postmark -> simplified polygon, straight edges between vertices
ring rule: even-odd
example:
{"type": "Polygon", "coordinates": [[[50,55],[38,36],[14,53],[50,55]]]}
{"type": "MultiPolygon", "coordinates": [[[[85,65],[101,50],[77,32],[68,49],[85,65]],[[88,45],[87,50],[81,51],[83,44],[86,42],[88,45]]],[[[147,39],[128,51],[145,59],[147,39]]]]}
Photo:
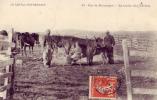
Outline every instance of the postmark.
{"type": "Polygon", "coordinates": [[[115,100],[117,95],[116,93],[117,81],[117,77],[109,76],[90,76],[89,79],[89,98],[92,99],[106,99],[111,100],[109,99],[115,100]]]}

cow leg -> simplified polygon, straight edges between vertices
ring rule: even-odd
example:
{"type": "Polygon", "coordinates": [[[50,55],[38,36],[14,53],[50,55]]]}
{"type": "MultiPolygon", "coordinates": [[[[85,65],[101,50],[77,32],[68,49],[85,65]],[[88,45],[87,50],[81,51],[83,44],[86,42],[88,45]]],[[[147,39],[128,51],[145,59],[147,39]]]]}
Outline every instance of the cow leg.
{"type": "Polygon", "coordinates": [[[92,65],[93,63],[93,56],[91,56],[89,60],[89,65],[92,65]]]}
{"type": "Polygon", "coordinates": [[[87,59],[87,63],[89,66],[89,59],[87,55],[86,61],[87,59]]]}
{"type": "Polygon", "coordinates": [[[107,55],[105,51],[104,53],[103,51],[102,56],[103,66],[106,62],[107,64],[107,55]]]}
{"type": "Polygon", "coordinates": [[[26,57],[27,55],[26,50],[26,46],[24,46],[24,51],[26,57]]]}
{"type": "Polygon", "coordinates": [[[29,46],[29,53],[31,53],[31,46],[29,46]]]}
{"type": "Polygon", "coordinates": [[[32,47],[32,54],[33,52],[33,45],[32,47]]]}
{"type": "Polygon", "coordinates": [[[87,56],[87,64],[90,65],[90,57],[87,56]]]}
{"type": "Polygon", "coordinates": [[[20,48],[20,52],[23,57],[23,50],[21,49],[23,49],[21,45],[20,48]]]}
{"type": "Polygon", "coordinates": [[[51,65],[51,60],[53,59],[49,59],[47,63],[46,63],[49,68],[51,65]]]}
{"type": "Polygon", "coordinates": [[[106,64],[105,63],[104,58],[104,54],[102,53],[101,55],[102,59],[102,63],[103,61],[102,65],[106,64]]]}
{"type": "Polygon", "coordinates": [[[23,51],[24,53],[23,48],[23,47],[21,47],[21,53],[23,57],[23,51]]]}
{"type": "Polygon", "coordinates": [[[20,48],[20,52],[23,57],[23,45],[21,44],[20,48]]]}
{"type": "Polygon", "coordinates": [[[69,45],[67,53],[69,54],[71,49],[71,45],[70,47],[69,45]]]}

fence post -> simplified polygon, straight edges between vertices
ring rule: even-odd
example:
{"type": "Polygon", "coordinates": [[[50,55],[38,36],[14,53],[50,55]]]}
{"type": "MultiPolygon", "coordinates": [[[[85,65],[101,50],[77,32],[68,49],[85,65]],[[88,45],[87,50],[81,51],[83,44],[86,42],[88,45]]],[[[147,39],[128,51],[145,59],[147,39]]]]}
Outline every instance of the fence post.
{"type": "MultiPolygon", "coordinates": [[[[11,29],[8,33],[8,39],[9,45],[7,54],[11,59],[12,54],[11,50],[12,46],[12,41],[14,30],[12,27],[11,29]]],[[[5,91],[5,96],[6,98],[3,99],[7,99],[7,93],[9,93],[10,98],[9,96],[10,100],[11,99],[10,96],[11,98],[11,93],[13,89],[13,83],[14,79],[13,76],[14,78],[13,74],[11,77],[11,81],[10,82],[11,82],[11,86],[8,92],[8,89],[5,91]]],[[[14,75],[14,69],[13,71],[14,68],[15,58],[12,65],[10,65],[6,66],[6,73],[11,72],[9,71],[13,72],[14,75]]],[[[6,79],[5,77],[4,85],[8,85],[9,84],[9,79],[10,79],[8,76],[6,79]]]]}
{"type": "MultiPolygon", "coordinates": [[[[4,79],[4,86],[7,86],[9,81],[9,78],[8,77],[4,79]]],[[[2,99],[7,99],[7,92],[8,90],[7,89],[5,90],[3,96],[4,94],[4,98],[2,99]]],[[[9,65],[7,65],[6,68],[6,72],[4,73],[8,73],[9,71],[9,65]]]]}
{"type": "Polygon", "coordinates": [[[11,56],[11,52],[12,42],[12,37],[13,33],[12,35],[13,31],[13,27],[11,30],[11,33],[9,30],[8,35],[8,41],[9,45],[7,53],[8,56],[11,56]]]}
{"type": "MultiPolygon", "coordinates": [[[[15,71],[15,64],[16,60],[15,62],[16,58],[15,60],[15,55],[12,54],[12,53],[11,51],[12,56],[13,60],[13,63],[10,67],[10,71],[13,73],[11,77],[11,85],[9,93],[10,95],[10,99],[12,100],[13,99],[14,89],[14,85],[15,71]]],[[[14,34],[14,28],[12,28],[11,31],[11,36],[10,40],[11,44],[12,42],[13,35],[17,36],[14,34]]],[[[17,38],[16,36],[16,41],[15,48],[17,48],[17,38]]]]}
{"type": "Polygon", "coordinates": [[[128,53],[127,40],[125,39],[123,40],[122,40],[123,54],[125,69],[126,79],[127,93],[127,100],[132,100],[132,93],[131,82],[130,78],[131,76],[131,72],[129,66],[129,58],[128,53]]]}

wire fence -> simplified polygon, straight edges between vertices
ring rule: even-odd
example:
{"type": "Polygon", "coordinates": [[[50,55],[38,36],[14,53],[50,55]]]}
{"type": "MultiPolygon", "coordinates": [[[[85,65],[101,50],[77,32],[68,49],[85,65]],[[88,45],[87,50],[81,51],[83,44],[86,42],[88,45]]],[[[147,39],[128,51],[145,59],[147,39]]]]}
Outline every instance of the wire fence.
{"type": "Polygon", "coordinates": [[[150,57],[157,57],[157,51],[156,53],[157,45],[157,40],[155,39],[154,39],[147,37],[142,37],[130,35],[117,35],[119,34],[115,35],[114,34],[116,45],[120,45],[119,46],[122,44],[122,40],[125,39],[127,39],[127,44],[131,53],[133,54],[131,55],[138,55],[150,57]]]}

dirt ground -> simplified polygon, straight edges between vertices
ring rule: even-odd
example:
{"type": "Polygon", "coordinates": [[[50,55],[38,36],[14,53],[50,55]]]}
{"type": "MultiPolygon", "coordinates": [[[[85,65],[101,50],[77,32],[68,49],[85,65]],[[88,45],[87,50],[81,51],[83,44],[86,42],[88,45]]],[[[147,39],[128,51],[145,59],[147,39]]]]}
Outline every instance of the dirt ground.
{"type": "MultiPolygon", "coordinates": [[[[116,64],[111,65],[107,64],[103,65],[102,66],[100,56],[96,56],[94,61],[94,65],[90,66],[86,65],[86,62],[84,58],[80,60],[82,64],[80,65],[74,65],[72,66],[63,64],[66,61],[60,56],[64,54],[58,54],[60,55],[57,59],[57,60],[54,58],[52,66],[49,68],[44,67],[42,61],[41,56],[42,58],[42,53],[40,48],[35,48],[35,50],[33,54],[29,53],[27,57],[19,55],[16,56],[17,59],[22,59],[23,61],[23,65],[16,65],[15,70],[15,87],[14,100],[90,100],[88,99],[89,89],[89,76],[98,75],[115,76],[119,78],[118,83],[119,83],[117,87],[117,99],[120,100],[126,100],[126,85],[124,69],[123,61],[122,57],[115,56],[116,62],[116,64]]],[[[144,87],[149,85],[152,86],[157,87],[156,80],[148,78],[142,78],[137,77],[133,78],[133,87],[140,86],[144,86],[144,87]],[[146,82],[146,85],[142,84],[146,82]]],[[[155,64],[145,62],[145,59],[140,60],[133,58],[132,57],[131,66],[133,68],[146,68],[154,65],[155,64]]],[[[138,96],[134,95],[134,100],[156,100],[153,96],[145,95],[138,96]]]]}

